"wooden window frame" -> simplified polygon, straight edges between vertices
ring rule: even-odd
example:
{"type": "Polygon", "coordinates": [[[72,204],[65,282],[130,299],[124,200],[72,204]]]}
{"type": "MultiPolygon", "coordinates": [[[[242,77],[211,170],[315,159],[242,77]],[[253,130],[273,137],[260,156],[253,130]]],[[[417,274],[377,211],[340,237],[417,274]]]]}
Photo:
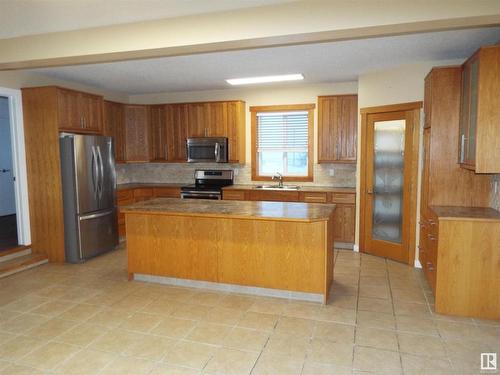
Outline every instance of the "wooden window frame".
{"type": "Polygon", "coordinates": [[[282,181],[309,182],[313,182],[314,150],[314,112],[316,105],[314,104],[297,104],[295,105],[282,105],[260,106],[252,106],[249,108],[251,115],[251,166],[252,180],[257,181],[271,181],[273,176],[262,176],[258,174],[259,168],[259,159],[257,155],[257,113],[264,112],[279,112],[308,111],[308,172],[307,176],[284,176],[282,181]]]}

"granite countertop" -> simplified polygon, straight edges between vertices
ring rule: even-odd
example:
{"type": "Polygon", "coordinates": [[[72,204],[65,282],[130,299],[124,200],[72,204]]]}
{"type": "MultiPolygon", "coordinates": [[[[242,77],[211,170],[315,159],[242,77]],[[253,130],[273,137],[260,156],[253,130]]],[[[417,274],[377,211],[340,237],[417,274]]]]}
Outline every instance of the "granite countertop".
{"type": "Polygon", "coordinates": [[[157,198],[150,200],[144,201],[121,207],[121,212],[126,213],[139,213],[162,214],[186,216],[223,217],[264,220],[293,221],[311,222],[328,220],[335,208],[335,204],[322,204],[279,202],[238,201],[179,199],[171,198],[157,198]]]}
{"type": "Polygon", "coordinates": [[[117,184],[117,190],[122,190],[140,188],[145,188],[164,187],[175,187],[179,188],[186,185],[185,183],[126,183],[124,184],[117,184]]]}
{"type": "MultiPolygon", "coordinates": [[[[300,186],[300,189],[296,190],[282,190],[285,191],[290,191],[295,192],[293,191],[304,192],[325,192],[348,193],[356,193],[356,188],[344,187],[317,186],[300,186]]],[[[256,185],[246,184],[235,184],[223,188],[223,190],[254,190],[256,185]]],[[[267,189],[257,189],[263,191],[267,191],[267,189]]]]}
{"type": "Polygon", "coordinates": [[[430,206],[431,210],[437,215],[439,219],[445,220],[462,219],[466,219],[478,221],[500,221],[500,212],[492,208],[474,207],[443,206],[430,206]]]}

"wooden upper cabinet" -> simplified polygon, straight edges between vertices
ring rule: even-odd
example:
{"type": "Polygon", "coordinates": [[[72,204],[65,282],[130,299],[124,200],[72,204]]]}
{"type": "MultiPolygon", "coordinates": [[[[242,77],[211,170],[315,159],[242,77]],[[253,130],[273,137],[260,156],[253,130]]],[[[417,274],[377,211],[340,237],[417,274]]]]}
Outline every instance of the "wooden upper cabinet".
{"type": "Polygon", "coordinates": [[[83,130],[83,122],[81,117],[79,113],[78,103],[79,99],[79,93],[75,91],[62,89],[57,89],[58,126],[60,130],[72,131],[79,130],[83,130]]]}
{"type": "Polygon", "coordinates": [[[145,105],[125,105],[124,115],[125,123],[125,154],[127,162],[147,162],[151,160],[150,147],[151,143],[150,142],[151,133],[150,128],[150,107],[145,105]]]}
{"type": "Polygon", "coordinates": [[[477,52],[464,63],[462,74],[462,93],[459,137],[459,160],[462,167],[473,170],[477,173],[500,173],[500,115],[500,97],[499,93],[500,81],[500,46],[481,47],[477,52]]]}
{"type": "Polygon", "coordinates": [[[338,95],[336,96],[318,96],[318,159],[319,163],[353,163],[356,161],[357,139],[357,122],[358,116],[357,95],[338,95]]]}
{"type": "Polygon", "coordinates": [[[169,162],[184,162],[187,160],[186,147],[186,143],[189,113],[187,104],[167,104],[165,107],[166,128],[167,140],[167,154],[169,162]]]}
{"type": "Polygon", "coordinates": [[[207,135],[210,137],[228,137],[228,115],[227,110],[228,102],[214,102],[212,103],[206,103],[205,107],[206,115],[206,121],[207,135]]]}
{"type": "Polygon", "coordinates": [[[190,103],[187,106],[188,114],[188,118],[187,137],[208,137],[207,116],[206,103],[190,103]]]}
{"type": "Polygon", "coordinates": [[[233,101],[227,103],[227,136],[229,139],[229,162],[244,164],[246,156],[245,153],[245,122],[245,102],[241,101],[233,101]]]}
{"type": "Polygon", "coordinates": [[[114,142],[115,157],[115,161],[119,163],[121,162],[125,162],[125,142],[124,119],[124,105],[116,102],[104,101],[104,127],[103,131],[104,135],[112,137],[114,142]]]}
{"type": "Polygon", "coordinates": [[[80,93],[79,103],[80,107],[80,113],[83,119],[84,130],[92,132],[99,133],[103,132],[102,131],[103,118],[103,102],[102,97],[94,95],[84,93],[80,93]]]}
{"type": "Polygon", "coordinates": [[[103,100],[101,96],[85,93],[67,89],[57,88],[58,117],[59,125],[59,130],[73,132],[98,134],[102,133],[103,119],[103,100]]]}
{"type": "Polygon", "coordinates": [[[163,162],[168,160],[167,139],[166,118],[166,114],[165,105],[154,105],[150,107],[151,115],[151,161],[158,162],[163,162]]]}

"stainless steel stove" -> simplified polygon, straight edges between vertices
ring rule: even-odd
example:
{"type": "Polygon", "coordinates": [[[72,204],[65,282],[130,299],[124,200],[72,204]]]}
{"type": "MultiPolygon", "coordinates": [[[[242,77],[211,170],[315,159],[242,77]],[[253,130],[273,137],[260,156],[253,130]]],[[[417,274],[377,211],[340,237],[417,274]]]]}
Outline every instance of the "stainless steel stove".
{"type": "Polygon", "coordinates": [[[181,187],[181,198],[186,199],[207,199],[218,200],[222,199],[222,188],[233,184],[234,179],[233,170],[196,170],[194,175],[195,179],[195,184],[185,186],[181,187]]]}

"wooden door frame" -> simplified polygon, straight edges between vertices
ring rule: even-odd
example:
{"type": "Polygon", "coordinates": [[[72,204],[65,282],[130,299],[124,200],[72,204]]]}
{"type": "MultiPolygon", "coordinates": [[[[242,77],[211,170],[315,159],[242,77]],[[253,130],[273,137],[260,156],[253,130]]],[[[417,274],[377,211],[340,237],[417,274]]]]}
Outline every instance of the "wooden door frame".
{"type": "Polygon", "coordinates": [[[413,266],[415,261],[416,239],[417,200],[419,160],[420,118],[420,112],[423,105],[423,101],[414,102],[363,108],[360,109],[361,119],[361,129],[360,170],[360,227],[359,236],[360,252],[364,252],[365,244],[365,224],[366,190],[366,171],[367,165],[366,161],[367,157],[367,134],[368,115],[391,112],[412,111],[413,121],[412,138],[411,171],[410,194],[409,225],[408,258],[408,264],[413,266]]]}

